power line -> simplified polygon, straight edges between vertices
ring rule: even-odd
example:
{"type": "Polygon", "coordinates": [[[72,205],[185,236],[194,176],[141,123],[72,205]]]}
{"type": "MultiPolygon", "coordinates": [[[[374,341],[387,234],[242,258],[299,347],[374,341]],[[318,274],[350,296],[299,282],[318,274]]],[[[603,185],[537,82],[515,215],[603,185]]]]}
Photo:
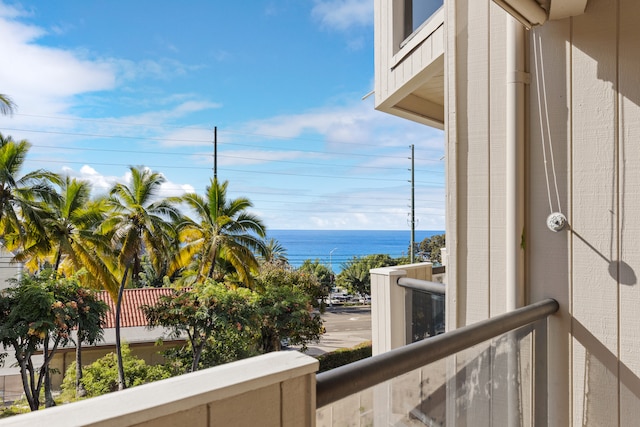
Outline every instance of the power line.
{"type": "MultiPolygon", "coordinates": [[[[65,132],[60,131],[42,130],[23,129],[15,128],[3,128],[6,130],[11,131],[26,132],[57,135],[78,136],[96,138],[107,138],[149,141],[178,142],[182,142],[203,144],[208,144],[212,142],[211,140],[191,139],[182,139],[158,137],[119,135],[115,135],[91,133],[65,132]]],[[[298,148],[292,151],[308,153],[314,153],[340,155],[348,154],[351,156],[380,158],[381,157],[392,159],[407,159],[403,156],[396,156],[356,153],[334,152],[311,150],[302,150],[298,148]]],[[[264,145],[246,144],[234,142],[227,142],[222,145],[241,146],[255,148],[260,148],[265,149],[264,145]]],[[[441,163],[440,160],[421,158],[423,159],[415,159],[435,163],[441,163]]],[[[365,145],[370,148],[372,144],[358,144],[365,145]]],[[[322,140],[313,140],[317,142],[327,142],[322,140]]],[[[357,144],[347,142],[344,144],[357,144]]],[[[293,139],[296,140],[304,140],[302,139],[293,139]]],[[[283,139],[287,139],[285,136],[283,139]]]]}
{"type": "MultiPolygon", "coordinates": [[[[327,175],[305,174],[286,172],[264,171],[233,169],[225,168],[224,171],[240,173],[268,175],[278,175],[304,177],[348,180],[384,181],[385,182],[405,182],[405,179],[401,179],[365,177],[359,177],[339,175],[327,175]]],[[[66,164],[80,164],[84,165],[90,163],[91,165],[112,166],[121,166],[126,167],[131,164],[98,162],[93,161],[89,162],[63,160],[39,159],[32,162],[66,164]]],[[[166,165],[144,165],[153,169],[159,168],[176,169],[188,169],[211,170],[211,167],[199,167],[190,165],[186,166],[166,165]]],[[[418,181],[419,183],[431,185],[443,185],[439,182],[429,181],[418,181]]]]}
{"type": "MultiPolygon", "coordinates": [[[[82,151],[95,152],[125,153],[132,154],[157,155],[165,155],[190,157],[195,155],[209,157],[214,156],[210,153],[176,152],[166,152],[160,151],[138,150],[110,149],[102,148],[88,148],[61,146],[52,147],[45,145],[32,144],[31,147],[44,148],[54,148],[58,150],[82,151]]],[[[218,157],[238,159],[280,163],[317,166],[317,163],[296,161],[292,160],[282,160],[270,158],[257,157],[237,156],[226,154],[219,154],[218,157]]],[[[333,166],[341,166],[353,169],[363,169],[386,170],[403,171],[407,168],[397,167],[367,166],[355,165],[338,165],[334,164],[333,166]]],[[[422,169],[420,171],[436,173],[441,171],[422,169]]]]}
{"type": "MultiPolygon", "coordinates": [[[[132,126],[143,128],[167,128],[189,130],[211,131],[213,127],[183,126],[164,124],[138,123],[133,123],[116,120],[100,119],[75,118],[60,116],[34,115],[20,113],[15,113],[14,116],[31,117],[44,118],[56,120],[61,120],[104,124],[132,126]]],[[[274,139],[296,141],[326,142],[326,139],[304,137],[294,136],[296,137],[272,134],[256,133],[245,131],[229,129],[221,130],[222,134],[226,133],[234,135],[241,135],[274,139]]],[[[371,143],[363,143],[352,141],[332,141],[333,143],[353,145],[360,145],[370,147],[371,143]]]]}

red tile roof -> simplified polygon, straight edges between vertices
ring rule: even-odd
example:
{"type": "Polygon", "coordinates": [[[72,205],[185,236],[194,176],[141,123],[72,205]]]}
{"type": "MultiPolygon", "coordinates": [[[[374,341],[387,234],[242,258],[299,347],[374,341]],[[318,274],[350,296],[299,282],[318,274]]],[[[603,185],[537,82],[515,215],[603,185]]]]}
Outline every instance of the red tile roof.
{"type": "MultiPolygon", "coordinates": [[[[147,326],[146,318],[140,307],[144,305],[154,305],[157,301],[158,297],[162,295],[170,295],[174,290],[171,288],[140,288],[138,289],[125,289],[123,295],[121,318],[121,327],[134,327],[147,326]]],[[[104,329],[111,328],[115,328],[115,303],[106,291],[101,291],[97,293],[97,298],[103,301],[109,306],[106,316],[104,329]]]]}

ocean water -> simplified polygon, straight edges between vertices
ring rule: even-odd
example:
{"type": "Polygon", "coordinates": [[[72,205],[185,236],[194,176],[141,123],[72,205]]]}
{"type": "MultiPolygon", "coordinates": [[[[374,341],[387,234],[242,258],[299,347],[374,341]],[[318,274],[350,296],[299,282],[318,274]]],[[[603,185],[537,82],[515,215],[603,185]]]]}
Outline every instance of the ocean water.
{"type": "MultiPolygon", "coordinates": [[[[269,230],[267,237],[276,239],[287,251],[287,256],[291,265],[295,267],[300,266],[306,259],[317,260],[330,267],[337,273],[342,270],[342,265],[354,257],[372,254],[387,254],[394,258],[407,255],[411,236],[409,231],[381,230],[269,230]]],[[[417,243],[428,237],[438,234],[444,234],[443,230],[415,230],[415,239],[417,243]]]]}

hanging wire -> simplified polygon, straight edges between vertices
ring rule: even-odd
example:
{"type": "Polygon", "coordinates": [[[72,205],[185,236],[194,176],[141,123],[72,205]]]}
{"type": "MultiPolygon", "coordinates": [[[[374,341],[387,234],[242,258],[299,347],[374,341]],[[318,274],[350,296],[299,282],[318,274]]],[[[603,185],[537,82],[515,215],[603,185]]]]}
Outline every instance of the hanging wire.
{"type": "Polygon", "coordinates": [[[550,128],[550,122],[548,112],[548,104],[546,92],[546,85],[544,73],[544,62],[542,53],[541,37],[537,31],[533,38],[534,46],[534,57],[536,72],[537,94],[540,125],[543,157],[545,170],[545,175],[550,213],[554,212],[552,200],[551,188],[549,180],[549,175],[545,139],[545,132],[549,147],[549,153],[551,160],[551,166],[558,208],[558,212],[562,213],[558,183],[553,152],[553,147],[550,128]],[[543,116],[542,105],[544,101],[544,123],[543,116]]]}

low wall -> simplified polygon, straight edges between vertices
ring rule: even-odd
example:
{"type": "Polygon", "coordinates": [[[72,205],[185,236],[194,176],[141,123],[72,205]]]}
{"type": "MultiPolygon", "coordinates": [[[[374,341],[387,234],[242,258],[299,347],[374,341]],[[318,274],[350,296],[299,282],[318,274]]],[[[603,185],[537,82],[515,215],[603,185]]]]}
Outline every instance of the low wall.
{"type": "Polygon", "coordinates": [[[158,427],[182,425],[191,427],[244,426],[284,427],[315,426],[315,373],[318,368],[318,360],[297,352],[272,352],[271,353],[144,385],[86,400],[0,420],[0,426],[30,427],[40,425],[51,427],[89,426],[96,427],[119,426],[158,427]]]}

